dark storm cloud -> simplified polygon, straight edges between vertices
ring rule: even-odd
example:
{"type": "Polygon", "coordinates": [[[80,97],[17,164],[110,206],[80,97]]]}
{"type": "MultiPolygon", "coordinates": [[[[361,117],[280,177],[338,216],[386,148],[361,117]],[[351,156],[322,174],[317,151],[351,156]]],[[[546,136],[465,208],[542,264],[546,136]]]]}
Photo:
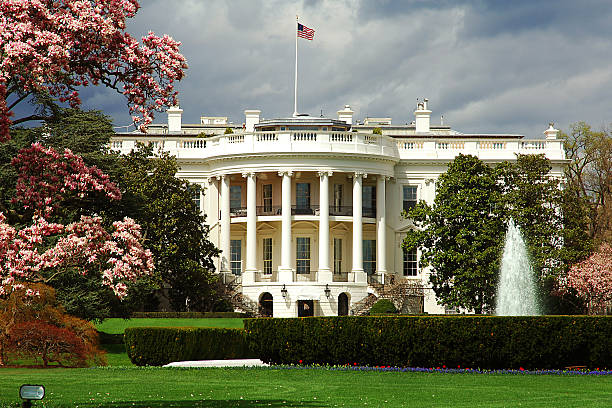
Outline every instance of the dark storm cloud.
{"type": "MultiPolygon", "coordinates": [[[[264,117],[288,116],[293,112],[293,90],[295,31],[295,15],[300,14],[300,21],[316,30],[315,41],[299,40],[299,111],[332,116],[347,103],[351,104],[358,119],[368,116],[391,116],[396,124],[412,121],[416,97],[429,97],[435,123],[443,113],[446,122],[462,132],[513,132],[539,138],[549,121],[554,119],[563,129],[576,120],[587,120],[597,127],[610,120],[612,77],[610,70],[612,51],[611,7],[609,2],[541,1],[376,1],[324,0],[299,2],[275,1],[205,1],[189,0],[178,2],[151,0],[141,2],[142,8],[128,29],[139,36],[151,29],[158,34],[167,33],[182,42],[181,50],[190,63],[187,77],[178,85],[185,123],[199,122],[199,115],[223,115],[238,123],[244,122],[243,109],[261,109],[264,117]]],[[[103,110],[114,117],[117,124],[127,124],[129,119],[123,98],[103,89],[87,91],[83,99],[86,106],[103,110]]],[[[165,122],[165,114],[158,114],[156,122],[165,122]]]]}

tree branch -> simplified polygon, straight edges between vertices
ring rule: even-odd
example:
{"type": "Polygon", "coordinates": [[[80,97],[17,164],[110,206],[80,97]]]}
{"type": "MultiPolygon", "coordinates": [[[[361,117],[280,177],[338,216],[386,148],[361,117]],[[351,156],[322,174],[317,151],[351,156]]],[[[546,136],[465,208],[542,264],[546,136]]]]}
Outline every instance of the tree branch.
{"type": "Polygon", "coordinates": [[[29,116],[14,120],[11,124],[16,125],[24,122],[38,120],[45,120],[50,118],[47,116],[34,114],[29,116]]]}

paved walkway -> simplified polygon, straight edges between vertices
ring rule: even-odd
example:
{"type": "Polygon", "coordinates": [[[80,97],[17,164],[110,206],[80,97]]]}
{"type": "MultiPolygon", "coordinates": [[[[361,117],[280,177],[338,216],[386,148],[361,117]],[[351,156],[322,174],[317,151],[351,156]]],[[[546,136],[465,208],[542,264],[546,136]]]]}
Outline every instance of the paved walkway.
{"type": "Polygon", "coordinates": [[[265,363],[258,359],[234,359],[232,360],[211,360],[191,361],[187,361],[173,362],[163,366],[164,367],[247,367],[266,366],[270,365],[265,363]]]}

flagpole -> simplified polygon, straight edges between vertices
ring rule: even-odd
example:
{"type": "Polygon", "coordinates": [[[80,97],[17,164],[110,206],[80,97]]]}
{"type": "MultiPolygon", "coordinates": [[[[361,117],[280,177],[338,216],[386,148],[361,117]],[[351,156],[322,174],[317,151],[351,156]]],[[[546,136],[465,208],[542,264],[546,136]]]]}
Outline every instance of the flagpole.
{"type": "Polygon", "coordinates": [[[294,110],[293,117],[297,117],[298,113],[297,108],[297,93],[298,65],[298,42],[297,29],[298,15],[296,15],[296,26],[294,27],[295,43],[295,79],[294,83],[295,87],[294,92],[294,110]]]}

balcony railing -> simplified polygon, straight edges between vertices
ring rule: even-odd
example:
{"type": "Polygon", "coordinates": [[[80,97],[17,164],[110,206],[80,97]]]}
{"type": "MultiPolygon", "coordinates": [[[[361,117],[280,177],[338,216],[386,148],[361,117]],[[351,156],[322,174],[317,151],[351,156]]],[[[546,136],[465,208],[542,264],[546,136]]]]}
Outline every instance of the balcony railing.
{"type": "Polygon", "coordinates": [[[362,217],[375,218],[376,218],[376,208],[364,207],[362,209],[362,217]]]}
{"type": "Polygon", "coordinates": [[[331,205],[329,208],[329,215],[332,216],[352,216],[353,212],[353,207],[351,206],[341,206],[331,205]]]}
{"type": "Polygon", "coordinates": [[[247,215],[247,208],[245,207],[234,207],[230,208],[230,216],[233,217],[246,217],[247,215]]]}
{"type": "Polygon", "coordinates": [[[292,215],[319,215],[319,206],[317,205],[302,206],[292,205],[292,215]]]}
{"type": "Polygon", "coordinates": [[[280,206],[257,206],[256,210],[256,214],[259,216],[267,216],[282,215],[282,207],[280,206]]]}

